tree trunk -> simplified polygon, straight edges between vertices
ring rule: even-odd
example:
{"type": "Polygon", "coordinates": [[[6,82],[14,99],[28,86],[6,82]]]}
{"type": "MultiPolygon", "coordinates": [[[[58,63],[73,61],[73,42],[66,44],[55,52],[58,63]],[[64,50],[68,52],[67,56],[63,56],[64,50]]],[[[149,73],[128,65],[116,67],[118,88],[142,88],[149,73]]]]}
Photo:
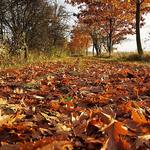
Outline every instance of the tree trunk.
{"type": "Polygon", "coordinates": [[[108,38],[109,38],[109,43],[108,47],[109,57],[111,56],[113,46],[112,48],[112,31],[113,33],[112,28],[112,19],[108,20],[110,21],[110,30],[108,38]]]}
{"type": "Polygon", "coordinates": [[[107,39],[107,50],[109,54],[109,58],[111,55],[113,46],[112,43],[112,34],[111,31],[107,39]]]}
{"type": "Polygon", "coordinates": [[[0,28],[0,38],[3,42],[3,24],[1,19],[0,28]]]}
{"type": "Polygon", "coordinates": [[[22,45],[23,43],[24,54],[24,58],[27,62],[28,58],[28,47],[26,41],[26,33],[24,31],[22,34],[23,41],[22,45]]]}
{"type": "Polygon", "coordinates": [[[112,51],[112,42],[110,37],[109,41],[110,39],[108,48],[109,56],[110,58],[112,51]]]}
{"type": "Polygon", "coordinates": [[[98,43],[94,43],[94,47],[96,51],[96,56],[99,56],[99,48],[98,43]]]}
{"type": "Polygon", "coordinates": [[[88,48],[86,48],[86,56],[88,56],[88,48]]]}
{"type": "Polygon", "coordinates": [[[101,58],[102,52],[102,45],[100,43],[99,48],[99,54],[101,58]]]}
{"type": "Polygon", "coordinates": [[[24,58],[27,62],[28,58],[28,48],[27,44],[24,48],[24,58]]]}
{"type": "Polygon", "coordinates": [[[107,36],[107,40],[106,38],[107,42],[107,51],[109,54],[109,58],[111,56],[113,45],[112,37],[113,33],[112,20],[113,19],[109,19],[109,32],[107,36]]]}
{"type": "Polygon", "coordinates": [[[140,0],[136,0],[136,37],[137,47],[138,53],[141,57],[143,55],[143,51],[141,42],[140,27],[140,16],[141,18],[140,11],[140,6],[141,8],[140,0]]]}
{"type": "Polygon", "coordinates": [[[93,44],[93,50],[92,48],[93,58],[94,56],[94,42],[93,44]]]}
{"type": "Polygon", "coordinates": [[[94,48],[96,51],[96,56],[99,56],[99,48],[98,39],[96,33],[92,34],[91,38],[92,36],[93,46],[93,57],[94,55],[94,48]]]}

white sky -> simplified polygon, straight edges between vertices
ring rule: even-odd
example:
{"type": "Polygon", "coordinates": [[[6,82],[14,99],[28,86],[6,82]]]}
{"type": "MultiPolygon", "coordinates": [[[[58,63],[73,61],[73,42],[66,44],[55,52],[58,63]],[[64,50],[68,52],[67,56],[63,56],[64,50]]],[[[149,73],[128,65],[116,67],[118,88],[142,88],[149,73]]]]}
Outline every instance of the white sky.
{"type": "MultiPolygon", "coordinates": [[[[145,23],[146,23],[141,29],[141,38],[143,49],[146,51],[150,51],[150,34],[149,36],[150,32],[150,14],[148,14],[145,18],[145,23]]],[[[134,35],[130,35],[126,37],[128,37],[128,38],[120,43],[117,47],[118,47],[118,50],[123,51],[136,51],[136,36],[134,35]]]]}
{"type": "MultiPolygon", "coordinates": [[[[145,18],[145,22],[146,24],[142,27],[141,32],[141,37],[143,49],[146,51],[150,51],[150,37],[149,32],[150,34],[150,14],[148,14],[145,18]],[[148,39],[149,37],[149,41],[148,39]]],[[[136,51],[136,39],[135,35],[128,35],[126,40],[122,41],[119,45],[115,46],[117,47],[119,51],[136,51]]],[[[57,0],[58,2],[59,3],[65,5],[68,11],[72,13],[77,12],[78,12],[77,8],[75,8],[67,4],[64,4],[64,1],[66,0],[57,0]]],[[[74,20],[71,20],[71,24],[73,21],[74,20]]],[[[73,16],[72,19],[74,19],[73,16]]]]}

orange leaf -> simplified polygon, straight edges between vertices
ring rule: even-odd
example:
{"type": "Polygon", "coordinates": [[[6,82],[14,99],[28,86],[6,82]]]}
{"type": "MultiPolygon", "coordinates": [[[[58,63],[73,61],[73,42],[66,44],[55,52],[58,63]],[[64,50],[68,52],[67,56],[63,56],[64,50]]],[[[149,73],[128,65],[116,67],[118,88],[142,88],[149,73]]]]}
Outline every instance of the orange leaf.
{"type": "Polygon", "coordinates": [[[131,117],[133,120],[134,121],[141,124],[147,124],[148,122],[145,117],[141,110],[132,109],[132,116],[131,117]]]}

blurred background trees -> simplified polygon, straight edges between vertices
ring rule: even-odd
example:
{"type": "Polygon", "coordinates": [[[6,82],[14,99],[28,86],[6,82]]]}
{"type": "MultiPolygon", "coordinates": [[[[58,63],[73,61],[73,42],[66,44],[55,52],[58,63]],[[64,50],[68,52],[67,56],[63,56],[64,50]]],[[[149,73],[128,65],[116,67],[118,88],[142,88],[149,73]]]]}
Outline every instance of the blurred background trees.
{"type": "Polygon", "coordinates": [[[97,56],[101,55],[102,49],[101,45],[103,45],[106,49],[110,56],[113,51],[113,47],[115,44],[119,44],[122,40],[126,39],[127,35],[132,34],[136,34],[136,38],[137,50],[139,56],[141,57],[144,53],[142,47],[140,29],[144,24],[144,15],[150,12],[150,1],[148,0],[108,0],[98,0],[100,1],[95,0],[91,1],[92,0],[67,0],[65,1],[74,6],[79,6],[79,13],[77,14],[76,15],[79,21],[79,23],[84,23],[87,27],[87,31],[89,31],[89,28],[93,30],[90,32],[95,34],[90,34],[93,40],[93,50],[95,50],[97,56]]]}
{"type": "Polygon", "coordinates": [[[51,52],[53,48],[63,48],[65,46],[67,38],[66,36],[69,28],[69,24],[68,26],[67,21],[69,19],[69,15],[63,6],[59,5],[56,1],[38,0],[1,0],[0,3],[0,38],[1,42],[4,42],[8,44],[10,48],[9,50],[11,54],[17,54],[21,52],[25,53],[24,54],[24,58],[27,59],[29,50],[43,51],[47,51],[51,52]]]}
{"type": "Polygon", "coordinates": [[[71,53],[71,55],[86,55],[87,57],[88,53],[88,48],[91,46],[92,40],[89,34],[85,29],[85,26],[81,24],[76,25],[78,26],[74,26],[74,28],[73,28],[71,37],[70,41],[68,45],[69,50],[71,53]]]}
{"type": "Polygon", "coordinates": [[[143,51],[140,36],[140,29],[144,24],[144,19],[143,15],[148,13],[150,9],[150,4],[149,0],[120,0],[122,1],[114,0],[103,0],[99,1],[83,0],[66,0],[66,2],[74,6],[78,5],[78,12],[73,16],[77,18],[76,23],[71,30],[72,24],[69,24],[71,14],[67,12],[66,8],[57,2],[57,0],[13,0],[0,0],[0,40],[3,45],[4,42],[7,46],[11,55],[17,54],[18,56],[20,52],[27,61],[29,51],[30,52],[36,52],[40,53],[42,52],[52,54],[61,54],[64,50],[68,51],[72,54],[88,54],[88,48],[93,49],[93,55],[101,56],[103,52],[107,52],[110,57],[115,48],[116,44],[119,44],[122,40],[126,39],[128,34],[136,34],[137,47],[137,51],[140,57],[143,55],[143,51]]]}

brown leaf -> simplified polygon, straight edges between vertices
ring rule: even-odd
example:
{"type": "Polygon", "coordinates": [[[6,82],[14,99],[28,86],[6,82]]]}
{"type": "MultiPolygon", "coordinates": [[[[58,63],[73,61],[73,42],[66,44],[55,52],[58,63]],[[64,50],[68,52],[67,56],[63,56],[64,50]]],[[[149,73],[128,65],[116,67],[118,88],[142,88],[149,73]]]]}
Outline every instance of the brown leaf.
{"type": "Polygon", "coordinates": [[[138,137],[135,143],[136,143],[136,149],[139,149],[140,147],[143,148],[141,147],[146,147],[146,146],[150,148],[150,134],[147,135],[139,136],[138,137]]]}
{"type": "Polygon", "coordinates": [[[104,144],[102,148],[100,149],[103,150],[117,150],[118,149],[117,145],[114,141],[112,137],[111,138],[110,136],[104,144]]]}
{"type": "Polygon", "coordinates": [[[134,121],[140,124],[147,124],[148,122],[145,117],[141,109],[134,109],[133,107],[132,112],[132,116],[131,117],[133,120],[134,121]]]}
{"type": "Polygon", "coordinates": [[[53,142],[47,145],[37,149],[38,150],[73,150],[73,147],[71,143],[67,141],[53,141],[53,142]]]}

